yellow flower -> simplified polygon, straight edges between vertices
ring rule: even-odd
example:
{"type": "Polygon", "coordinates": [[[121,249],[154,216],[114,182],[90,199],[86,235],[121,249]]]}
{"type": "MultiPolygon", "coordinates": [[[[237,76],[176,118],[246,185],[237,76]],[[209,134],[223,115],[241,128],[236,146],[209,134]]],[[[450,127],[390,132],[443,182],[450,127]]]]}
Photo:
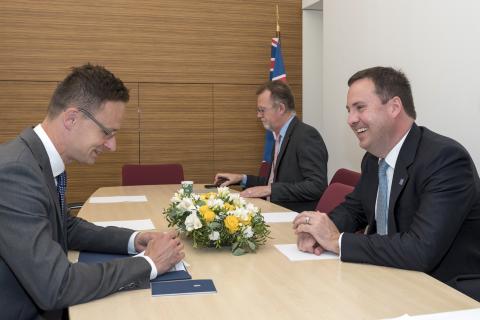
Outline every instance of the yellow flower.
{"type": "Polygon", "coordinates": [[[250,225],[251,223],[252,218],[252,214],[250,212],[247,217],[247,219],[241,221],[242,223],[246,225],[250,225]]]}
{"type": "Polygon", "coordinates": [[[215,213],[206,205],[204,205],[200,207],[199,210],[202,216],[205,220],[206,222],[210,222],[214,220],[215,218],[215,213]]]}
{"type": "Polygon", "coordinates": [[[232,234],[239,230],[239,221],[237,217],[232,215],[228,215],[224,220],[224,223],[230,234],[232,234]]]}
{"type": "Polygon", "coordinates": [[[235,210],[236,207],[233,205],[228,203],[224,203],[224,207],[223,205],[224,209],[228,212],[229,211],[235,210]]]}
{"type": "Polygon", "coordinates": [[[210,196],[215,195],[217,194],[214,192],[209,192],[207,193],[201,194],[200,197],[201,200],[206,200],[210,198],[210,196]]]}

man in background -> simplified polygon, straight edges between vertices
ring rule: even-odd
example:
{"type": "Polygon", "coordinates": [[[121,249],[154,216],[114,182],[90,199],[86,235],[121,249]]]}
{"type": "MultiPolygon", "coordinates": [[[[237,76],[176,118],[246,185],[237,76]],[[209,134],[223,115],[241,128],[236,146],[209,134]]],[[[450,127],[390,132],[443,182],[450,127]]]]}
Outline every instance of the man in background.
{"type": "Polygon", "coordinates": [[[51,99],[46,118],[34,128],[27,128],[14,140],[0,146],[0,184],[3,188],[0,197],[0,307],[2,318],[7,319],[58,318],[66,316],[65,310],[68,306],[93,300],[121,290],[149,287],[149,280],[168,270],[184,257],[183,246],[174,232],[136,232],[128,229],[112,227],[102,228],[76,217],[69,216],[66,207],[65,190],[66,186],[65,165],[75,161],[92,165],[103,151],[116,151],[116,138],[129,96],[128,90],[121,81],[105,68],[88,64],[74,69],[57,87],[51,99]],[[145,250],[144,256],[117,260],[99,264],[69,263],[66,252],[71,249],[113,253],[137,253],[145,250]]]}
{"type": "Polygon", "coordinates": [[[296,217],[294,224],[298,238],[298,246],[300,250],[317,254],[327,250],[340,254],[341,261],[365,263],[425,272],[479,300],[480,290],[480,181],[474,164],[468,152],[457,142],[415,124],[416,114],[409,82],[403,73],[391,68],[375,67],[355,73],[348,81],[349,88],[347,100],[348,123],[359,141],[359,146],[367,151],[362,161],[362,176],[354,190],[328,217],[325,213],[313,212],[304,212],[296,217]],[[365,234],[356,232],[365,228],[365,234]]]}
{"type": "Polygon", "coordinates": [[[272,202],[298,212],[305,210],[313,210],[327,185],[327,171],[328,153],[322,138],[316,129],[302,122],[296,117],[294,98],[290,88],[286,83],[278,80],[265,83],[257,91],[257,118],[261,120],[265,128],[272,131],[275,139],[275,145],[272,157],[273,161],[270,173],[267,177],[262,177],[250,175],[229,173],[218,173],[215,177],[214,184],[226,186],[240,183],[245,189],[240,195],[244,197],[268,197],[272,202]]]}

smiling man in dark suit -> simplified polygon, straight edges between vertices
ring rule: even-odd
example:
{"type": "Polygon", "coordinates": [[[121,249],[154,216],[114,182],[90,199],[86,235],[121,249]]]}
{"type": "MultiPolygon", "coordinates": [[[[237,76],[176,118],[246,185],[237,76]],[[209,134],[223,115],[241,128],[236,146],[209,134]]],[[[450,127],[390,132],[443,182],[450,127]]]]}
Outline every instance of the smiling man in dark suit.
{"type": "Polygon", "coordinates": [[[367,151],[362,161],[362,177],[354,190],[329,216],[319,212],[304,212],[295,218],[294,227],[298,236],[298,246],[300,250],[320,254],[324,249],[339,253],[342,261],[366,263],[422,271],[476,298],[480,298],[480,213],[480,182],[475,166],[468,152],[457,142],[415,124],[416,115],[409,82],[404,74],[391,68],[375,67],[358,72],[350,78],[347,101],[348,123],[359,140],[360,147],[367,151]],[[365,234],[355,232],[366,228],[365,234]]]}
{"type": "Polygon", "coordinates": [[[218,173],[215,177],[215,183],[224,186],[241,183],[246,189],[240,195],[244,197],[268,197],[272,202],[296,211],[313,210],[327,185],[327,171],[328,153],[322,138],[316,129],[304,123],[295,116],[295,107],[294,98],[289,86],[283,82],[279,80],[265,83],[257,91],[257,118],[261,120],[266,130],[272,131],[275,139],[275,145],[272,155],[273,162],[272,169],[268,177],[227,173],[218,173]]]}
{"type": "Polygon", "coordinates": [[[116,151],[116,137],[129,97],[128,91],[123,82],[103,67],[88,64],[74,69],[57,87],[52,97],[46,118],[34,128],[27,128],[14,140],[0,146],[0,239],[0,319],[57,319],[65,316],[65,307],[96,299],[121,290],[149,287],[149,280],[168,270],[184,257],[183,247],[175,232],[136,232],[128,229],[112,227],[103,228],[68,214],[64,197],[65,185],[65,165],[75,161],[92,165],[103,151],[116,151]],[[67,258],[68,249],[114,253],[135,253],[145,250],[144,256],[128,258],[98,264],[70,263],[67,258]]]}

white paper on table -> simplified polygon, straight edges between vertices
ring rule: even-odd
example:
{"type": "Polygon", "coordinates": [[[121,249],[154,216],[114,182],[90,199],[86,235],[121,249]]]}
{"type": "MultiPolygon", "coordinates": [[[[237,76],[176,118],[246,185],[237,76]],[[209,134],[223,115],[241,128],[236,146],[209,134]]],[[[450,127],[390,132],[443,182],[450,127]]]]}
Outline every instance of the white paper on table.
{"type": "Polygon", "coordinates": [[[412,316],[405,315],[401,317],[397,318],[392,319],[404,319],[427,320],[453,320],[457,319],[468,320],[476,320],[480,319],[480,307],[475,309],[471,309],[455,311],[438,313],[429,314],[412,316]]]}
{"type": "Polygon", "coordinates": [[[149,230],[156,229],[151,219],[144,219],[142,220],[126,220],[106,221],[102,221],[92,222],[95,224],[103,227],[112,226],[126,228],[134,230],[149,230]]]}
{"type": "Polygon", "coordinates": [[[132,202],[146,202],[148,201],[146,196],[144,195],[140,195],[138,196],[114,196],[96,197],[92,197],[89,199],[89,203],[101,204],[108,203],[132,202]]]}
{"type": "MultiPolygon", "coordinates": [[[[174,266],[169,270],[168,271],[168,272],[173,271],[186,271],[186,267],[189,266],[190,266],[186,261],[182,260],[181,260],[174,266]]],[[[135,257],[142,257],[145,255],[145,251],[142,251],[142,252],[134,256],[135,257]]]]}
{"type": "Polygon", "coordinates": [[[284,223],[293,222],[294,218],[299,214],[296,212],[267,212],[262,214],[266,223],[284,223]]]}
{"type": "Polygon", "coordinates": [[[303,252],[298,249],[296,244],[278,244],[274,246],[291,261],[295,261],[318,260],[337,260],[340,258],[337,254],[327,251],[318,256],[314,254],[310,253],[303,252]]]}

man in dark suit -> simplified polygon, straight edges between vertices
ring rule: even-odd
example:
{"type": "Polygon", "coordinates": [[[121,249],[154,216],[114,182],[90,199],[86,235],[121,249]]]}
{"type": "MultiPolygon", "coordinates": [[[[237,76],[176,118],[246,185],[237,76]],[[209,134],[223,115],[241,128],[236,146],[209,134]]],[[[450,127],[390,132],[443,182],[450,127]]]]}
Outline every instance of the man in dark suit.
{"type": "Polygon", "coordinates": [[[75,69],[58,86],[53,94],[45,120],[33,129],[27,128],[14,140],[0,146],[0,238],[0,313],[2,319],[60,318],[68,306],[93,300],[121,290],[148,287],[150,279],[168,270],[184,257],[183,246],[174,232],[137,232],[127,229],[112,227],[102,228],[78,218],[68,215],[64,195],[64,175],[65,165],[73,161],[92,164],[102,152],[116,150],[116,135],[129,97],[128,90],[120,79],[101,66],[85,65],[75,69]],[[112,262],[95,264],[70,263],[67,258],[68,249],[116,253],[135,253],[145,250],[144,257],[120,259],[112,262]]]}
{"type": "Polygon", "coordinates": [[[246,189],[240,195],[244,197],[268,197],[272,202],[296,211],[313,210],[327,185],[327,171],[328,153],[322,138],[316,129],[300,121],[295,115],[294,97],[289,86],[281,81],[271,81],[261,86],[257,91],[257,116],[262,122],[265,128],[272,131],[276,142],[272,155],[272,169],[268,177],[227,173],[218,173],[215,177],[215,184],[225,186],[241,183],[246,189]]]}
{"type": "Polygon", "coordinates": [[[476,299],[480,299],[480,289],[476,274],[480,273],[480,182],[475,166],[468,152],[457,142],[415,124],[416,115],[409,82],[404,74],[391,68],[375,67],[358,72],[350,78],[347,101],[348,123],[358,138],[360,146],[367,151],[362,161],[362,177],[354,191],[328,216],[324,213],[304,212],[294,220],[300,250],[320,254],[324,249],[339,253],[342,261],[366,263],[422,271],[465,292],[476,299]],[[354,233],[365,228],[365,233],[354,233]]]}

